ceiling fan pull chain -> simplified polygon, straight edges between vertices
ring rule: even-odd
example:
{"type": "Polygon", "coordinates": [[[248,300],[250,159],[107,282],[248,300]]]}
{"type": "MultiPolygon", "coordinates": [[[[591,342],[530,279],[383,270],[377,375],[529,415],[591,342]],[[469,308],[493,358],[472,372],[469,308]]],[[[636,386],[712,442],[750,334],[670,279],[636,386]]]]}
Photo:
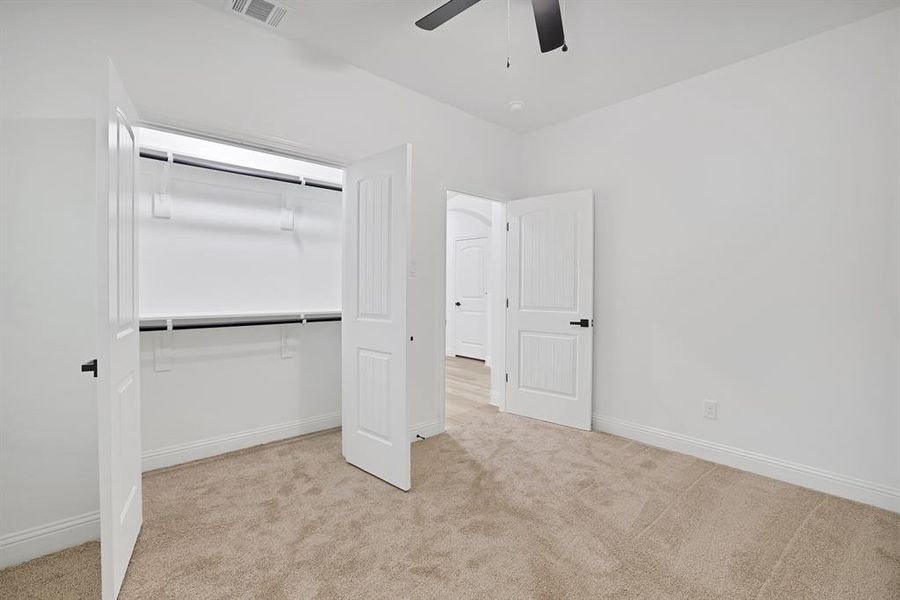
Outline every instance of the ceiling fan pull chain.
{"type": "MultiPolygon", "coordinates": [[[[567,20],[567,0],[562,0],[562,16],[563,26],[565,27],[567,20]]],[[[568,52],[568,47],[564,36],[563,43],[561,48],[562,52],[568,52]]]]}

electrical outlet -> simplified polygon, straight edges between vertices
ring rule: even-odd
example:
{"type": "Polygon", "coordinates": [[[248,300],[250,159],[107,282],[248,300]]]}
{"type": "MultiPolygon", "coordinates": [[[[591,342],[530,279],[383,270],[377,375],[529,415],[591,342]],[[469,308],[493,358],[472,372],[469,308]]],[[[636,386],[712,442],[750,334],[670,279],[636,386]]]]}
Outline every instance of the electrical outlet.
{"type": "Polygon", "coordinates": [[[718,403],[716,402],[707,400],[704,404],[704,416],[705,418],[714,420],[717,419],[717,413],[718,403]]]}

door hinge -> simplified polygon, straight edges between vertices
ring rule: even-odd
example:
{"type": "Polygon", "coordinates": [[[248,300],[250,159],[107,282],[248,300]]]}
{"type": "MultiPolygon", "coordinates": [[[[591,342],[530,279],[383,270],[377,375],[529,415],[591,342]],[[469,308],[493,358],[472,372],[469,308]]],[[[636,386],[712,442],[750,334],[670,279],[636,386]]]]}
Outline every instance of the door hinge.
{"type": "Polygon", "coordinates": [[[506,224],[506,231],[509,231],[510,229],[510,225],[508,221],[506,224]]]}
{"type": "Polygon", "coordinates": [[[506,298],[506,308],[510,307],[509,306],[509,300],[510,299],[506,298]]]}
{"type": "Polygon", "coordinates": [[[505,375],[505,381],[508,382],[509,380],[509,375],[507,372],[505,375]]]}
{"type": "Polygon", "coordinates": [[[82,372],[92,372],[94,379],[98,377],[98,359],[92,359],[92,360],[82,364],[81,369],[82,372]]]}

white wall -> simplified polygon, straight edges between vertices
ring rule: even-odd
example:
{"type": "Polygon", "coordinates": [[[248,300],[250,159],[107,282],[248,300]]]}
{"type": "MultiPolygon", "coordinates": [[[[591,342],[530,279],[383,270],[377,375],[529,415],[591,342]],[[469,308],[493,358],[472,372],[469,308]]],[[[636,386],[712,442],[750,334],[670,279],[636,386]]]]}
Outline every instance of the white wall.
{"type": "Polygon", "coordinates": [[[190,315],[205,315],[341,311],[341,235],[342,201],[340,192],[178,165],[170,166],[167,189],[172,215],[166,219],[152,216],[152,194],[161,189],[165,163],[141,158],[142,192],[140,199],[140,310],[142,318],[190,315]],[[292,230],[281,229],[282,206],[286,196],[287,208],[294,213],[292,230]]]}
{"type": "Polygon", "coordinates": [[[891,508],[900,511],[900,245],[900,11],[894,10],[523,137],[524,192],[529,195],[589,187],[596,191],[594,400],[595,426],[891,508]],[[719,420],[703,419],[703,400],[719,402],[719,420]]]}
{"type": "Polygon", "coordinates": [[[10,22],[0,17],[0,567],[99,536],[99,499],[95,385],[90,376],[80,373],[80,364],[96,356],[97,314],[96,300],[97,112],[106,91],[106,63],[85,64],[67,55],[52,54],[56,76],[65,77],[69,85],[58,89],[55,74],[31,68],[49,57],[45,48],[26,40],[15,53],[9,43],[15,37],[10,22]]]}
{"type": "Polygon", "coordinates": [[[297,325],[175,331],[171,333],[147,332],[141,334],[142,440],[144,470],[163,467],[289,437],[340,426],[340,323],[323,322],[297,325]],[[157,371],[154,353],[161,337],[172,335],[170,370],[157,371]],[[287,352],[284,352],[283,335],[287,336],[287,352]]]}
{"type": "MultiPolygon", "coordinates": [[[[3,136],[7,139],[8,119],[26,116],[96,118],[97,100],[92,91],[105,89],[105,82],[89,65],[106,66],[103,56],[111,55],[143,119],[276,145],[345,163],[409,141],[413,146],[411,271],[408,332],[416,338],[411,347],[408,388],[412,403],[410,421],[425,437],[439,431],[442,398],[444,293],[442,244],[446,189],[465,189],[495,198],[508,198],[517,176],[516,135],[348,65],[317,54],[233,16],[190,2],[0,2],[0,71],[3,136]]],[[[99,529],[95,518],[82,512],[96,506],[96,414],[93,384],[72,368],[96,355],[95,323],[96,267],[94,243],[95,197],[54,193],[48,184],[44,201],[29,204],[3,187],[4,225],[11,205],[24,206],[29,219],[46,218],[47,232],[61,230],[72,237],[71,251],[38,260],[32,275],[46,287],[62,276],[66,293],[54,296],[38,286],[34,297],[13,295],[5,290],[21,289],[23,275],[11,269],[15,261],[38,248],[43,236],[4,238],[0,260],[4,285],[2,328],[4,353],[17,353],[22,364],[42,365],[41,377],[28,377],[5,365],[2,372],[2,415],[28,414],[27,423],[4,418],[0,428],[2,492],[0,508],[0,546],[12,540],[40,554],[39,539],[63,540],[56,530],[25,530],[65,519],[92,535],[99,529]],[[53,331],[40,348],[22,344],[22,336],[8,337],[13,315],[6,307],[20,297],[28,302],[28,333],[53,331]],[[47,419],[66,426],[66,438],[76,450],[65,450],[85,476],[73,479],[74,465],[39,459],[57,432],[47,419]],[[38,475],[56,488],[49,503],[29,501],[47,489],[34,480],[44,463],[60,467],[38,475]],[[11,446],[26,430],[29,437],[17,455],[27,462],[10,463],[11,446]],[[30,412],[35,396],[46,401],[48,409],[30,412]],[[11,464],[22,471],[24,479],[10,479],[11,464]],[[80,413],[78,419],[56,408],[64,405],[80,413]]],[[[8,152],[2,158],[4,165],[15,165],[8,152]]]]}
{"type": "Polygon", "coordinates": [[[95,188],[94,121],[90,119],[9,118],[4,113],[0,141],[0,361],[0,567],[93,538],[99,505],[98,482],[97,418],[93,379],[79,371],[80,364],[95,356],[96,314],[95,244],[93,236],[78,235],[78,231],[95,231],[95,188]]]}

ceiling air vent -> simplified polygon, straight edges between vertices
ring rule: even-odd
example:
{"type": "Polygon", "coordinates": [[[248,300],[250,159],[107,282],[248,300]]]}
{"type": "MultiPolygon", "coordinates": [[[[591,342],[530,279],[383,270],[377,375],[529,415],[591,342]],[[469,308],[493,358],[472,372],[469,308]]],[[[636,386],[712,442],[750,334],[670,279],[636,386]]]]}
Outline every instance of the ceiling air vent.
{"type": "Polygon", "coordinates": [[[282,22],[287,12],[287,8],[274,2],[267,0],[226,0],[231,10],[253,21],[267,26],[271,28],[277,28],[282,22]]]}

